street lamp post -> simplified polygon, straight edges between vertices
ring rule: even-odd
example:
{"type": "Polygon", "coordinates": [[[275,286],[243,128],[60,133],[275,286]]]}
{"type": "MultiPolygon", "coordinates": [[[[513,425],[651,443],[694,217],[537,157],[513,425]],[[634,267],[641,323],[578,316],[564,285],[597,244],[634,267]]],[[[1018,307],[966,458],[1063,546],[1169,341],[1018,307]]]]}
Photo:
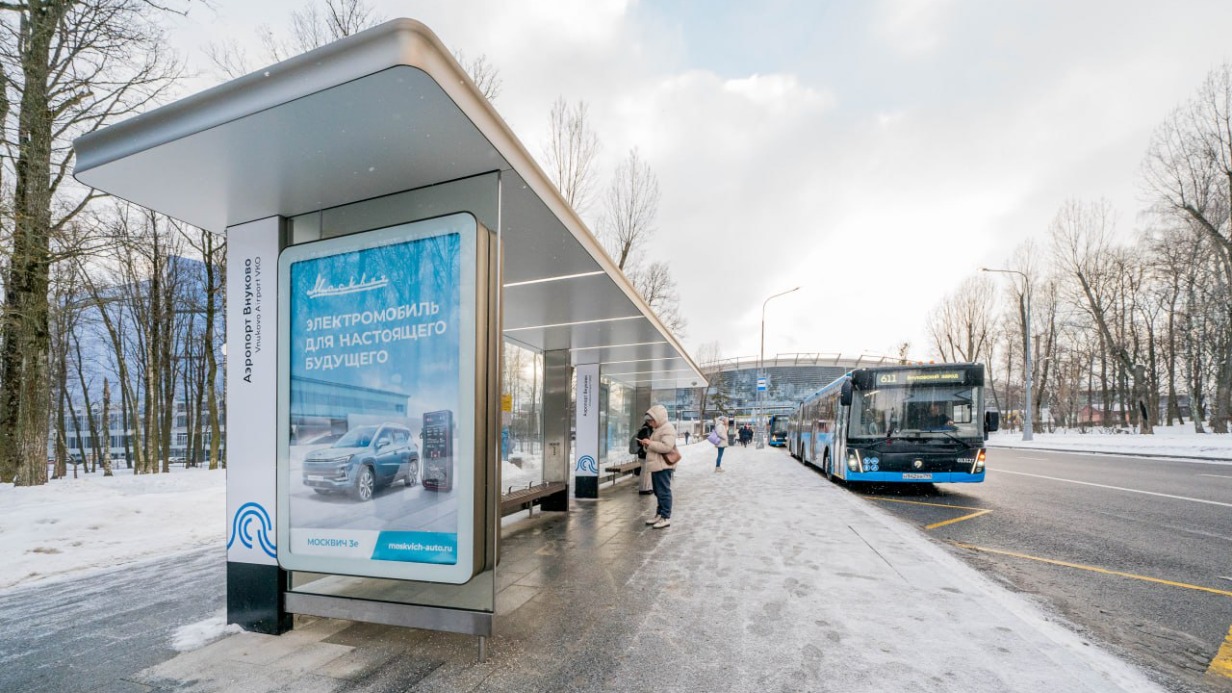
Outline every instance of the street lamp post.
{"type": "Polygon", "coordinates": [[[1023,278],[1023,288],[1025,303],[1024,348],[1025,353],[1024,362],[1025,366],[1024,385],[1025,404],[1024,409],[1023,432],[1022,441],[1033,441],[1033,412],[1032,389],[1031,306],[1030,285],[1028,276],[1023,272],[1016,270],[981,268],[982,272],[1010,274],[1017,274],[1023,278]]]}
{"type": "Polygon", "coordinates": [[[799,290],[799,285],[789,290],[775,294],[767,298],[763,303],[761,319],[761,335],[759,357],[759,365],[757,397],[757,409],[756,448],[762,448],[766,443],[765,436],[769,433],[764,430],[766,424],[764,418],[763,391],[760,387],[760,380],[766,377],[764,370],[764,350],[765,316],[766,306],[770,300],[799,290]]]}

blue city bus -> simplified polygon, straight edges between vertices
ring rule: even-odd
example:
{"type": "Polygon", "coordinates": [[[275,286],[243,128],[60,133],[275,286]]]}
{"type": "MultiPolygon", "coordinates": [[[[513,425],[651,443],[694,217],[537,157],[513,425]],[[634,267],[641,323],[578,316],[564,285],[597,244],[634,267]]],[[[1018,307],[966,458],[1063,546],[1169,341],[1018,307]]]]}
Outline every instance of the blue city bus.
{"type": "Polygon", "coordinates": [[[770,416],[767,428],[769,445],[775,447],[785,447],[788,433],[789,415],[779,415],[770,416]]]}
{"type": "Polygon", "coordinates": [[[893,482],[928,483],[983,482],[985,475],[985,439],[999,424],[997,412],[984,412],[984,365],[972,363],[877,367],[856,369],[830,383],[799,404],[791,419],[788,451],[798,459],[821,470],[828,478],[854,482],[893,482]]]}

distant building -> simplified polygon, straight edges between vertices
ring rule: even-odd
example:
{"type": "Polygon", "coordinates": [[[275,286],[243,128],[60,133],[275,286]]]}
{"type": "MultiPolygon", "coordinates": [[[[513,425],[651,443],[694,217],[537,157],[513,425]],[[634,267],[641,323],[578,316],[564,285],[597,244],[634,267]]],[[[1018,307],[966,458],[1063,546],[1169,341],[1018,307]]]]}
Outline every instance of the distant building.
{"type": "Polygon", "coordinates": [[[766,358],[763,365],[757,357],[743,357],[721,361],[703,369],[710,381],[709,388],[681,388],[673,390],[655,390],[653,400],[664,403],[672,420],[686,424],[685,429],[697,434],[705,430],[706,423],[722,412],[740,422],[751,421],[759,411],[767,415],[790,413],[806,397],[851,370],[864,367],[901,364],[900,359],[880,356],[807,353],[781,354],[766,358]],[[763,372],[767,378],[766,387],[759,401],[758,378],[763,372]]]}

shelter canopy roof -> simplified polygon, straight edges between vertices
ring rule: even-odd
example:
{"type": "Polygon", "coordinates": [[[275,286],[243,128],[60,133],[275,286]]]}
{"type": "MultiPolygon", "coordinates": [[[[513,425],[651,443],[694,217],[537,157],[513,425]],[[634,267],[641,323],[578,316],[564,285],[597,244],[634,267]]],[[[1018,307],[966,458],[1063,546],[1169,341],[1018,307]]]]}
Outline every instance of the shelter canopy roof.
{"type": "Polygon", "coordinates": [[[291,217],[390,194],[499,171],[501,181],[499,227],[504,255],[504,331],[507,337],[537,350],[570,349],[575,363],[601,363],[615,379],[662,388],[702,385],[705,380],[678,340],[652,312],[504,122],[433,33],[417,21],[400,18],[78,139],[75,177],[84,184],[213,232],[270,216],[291,217]]]}

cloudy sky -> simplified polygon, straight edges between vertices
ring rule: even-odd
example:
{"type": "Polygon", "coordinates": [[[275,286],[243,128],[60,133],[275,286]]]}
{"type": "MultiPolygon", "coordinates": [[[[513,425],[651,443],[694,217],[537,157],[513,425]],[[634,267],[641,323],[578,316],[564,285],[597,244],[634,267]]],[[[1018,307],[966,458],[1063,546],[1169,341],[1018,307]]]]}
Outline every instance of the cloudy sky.
{"type": "MultiPolygon", "coordinates": [[[[1065,198],[1108,198],[1118,211],[1118,228],[1127,236],[1142,226],[1139,166],[1152,131],[1171,109],[1192,94],[1210,69],[1228,59],[1232,4],[1222,0],[1165,2],[1138,0],[881,0],[744,2],[599,0],[405,2],[369,0],[385,18],[404,16],[424,21],[450,49],[487,57],[499,69],[503,87],[494,105],[533,153],[543,152],[549,110],[556,97],[586,101],[602,145],[602,184],[629,149],[636,146],[659,177],[662,197],[652,258],[670,260],[678,282],[690,350],[717,340],[724,356],[756,355],[763,299],[798,285],[799,291],[771,302],[766,315],[766,352],[889,353],[904,340],[919,359],[932,356],[924,325],[930,309],[980,266],[1001,266],[1025,238],[1045,238],[1050,220],[1065,198]]],[[[256,26],[286,27],[299,0],[213,0],[214,9],[197,9],[177,25],[175,37],[191,67],[207,72],[201,46],[229,36],[255,44],[256,26]]],[[[590,223],[598,207],[582,212],[590,223]]]]}

